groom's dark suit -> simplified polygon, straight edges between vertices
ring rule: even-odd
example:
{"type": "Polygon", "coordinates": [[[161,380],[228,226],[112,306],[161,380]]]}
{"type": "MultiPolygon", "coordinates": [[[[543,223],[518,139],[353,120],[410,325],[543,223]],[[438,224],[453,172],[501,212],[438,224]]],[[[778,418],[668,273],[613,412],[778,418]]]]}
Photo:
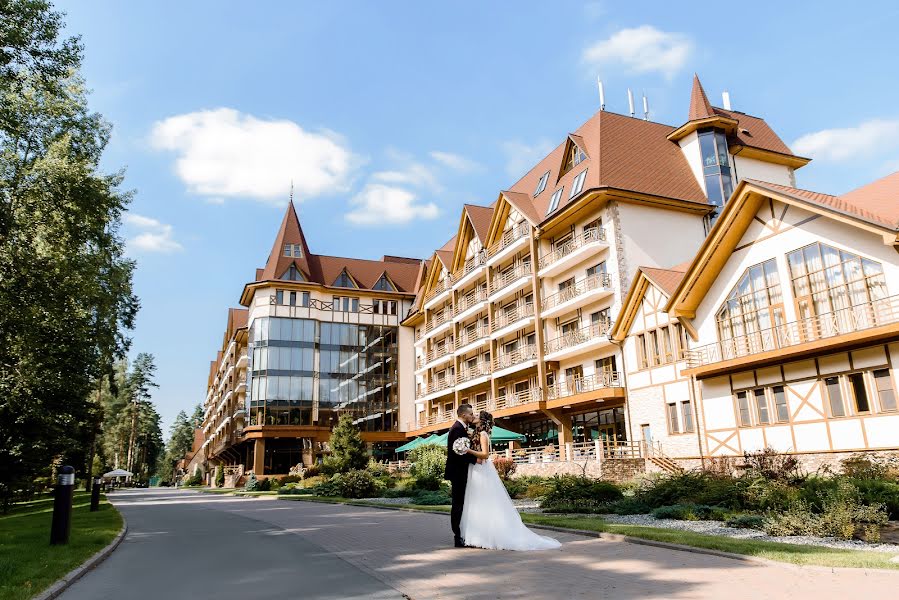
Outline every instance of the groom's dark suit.
{"type": "Polygon", "coordinates": [[[467,437],[467,431],[465,426],[457,420],[450,429],[447,442],[447,458],[444,478],[451,482],[452,488],[451,526],[457,545],[461,543],[460,525],[466,489],[469,465],[476,463],[476,458],[471,454],[458,455],[453,449],[453,445],[456,440],[463,437],[467,437]]]}

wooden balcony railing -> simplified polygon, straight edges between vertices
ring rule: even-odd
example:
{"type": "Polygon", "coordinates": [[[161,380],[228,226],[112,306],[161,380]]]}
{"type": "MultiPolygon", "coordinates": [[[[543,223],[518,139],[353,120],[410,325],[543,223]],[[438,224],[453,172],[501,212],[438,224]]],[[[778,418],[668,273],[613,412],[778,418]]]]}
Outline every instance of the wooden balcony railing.
{"type": "Polygon", "coordinates": [[[451,377],[446,377],[442,380],[437,379],[428,383],[427,393],[430,394],[454,388],[455,379],[451,377]]]}
{"type": "Polygon", "coordinates": [[[455,306],[455,310],[454,314],[457,316],[461,314],[476,304],[486,301],[488,295],[486,287],[482,288],[479,288],[459,298],[455,306]]]}
{"type": "Polygon", "coordinates": [[[544,446],[521,448],[508,451],[508,455],[518,464],[549,463],[568,461],[582,461],[614,459],[636,459],[645,458],[644,443],[639,441],[615,440],[597,440],[586,442],[578,442],[562,445],[550,443],[544,446]]]}
{"type": "Polygon", "coordinates": [[[486,253],[484,250],[480,250],[473,256],[465,261],[461,269],[452,274],[452,280],[457,283],[459,280],[475,270],[483,266],[486,262],[486,253]]]}
{"type": "Polygon", "coordinates": [[[611,290],[611,276],[607,273],[598,273],[584,278],[575,282],[563,290],[548,296],[544,299],[543,310],[549,310],[570,300],[595,290],[611,290]]]}
{"type": "Polygon", "coordinates": [[[604,371],[590,376],[582,377],[574,377],[563,381],[557,382],[548,388],[549,399],[564,398],[587,392],[595,391],[603,388],[618,387],[622,387],[622,380],[619,372],[604,371]]]}
{"type": "Polygon", "coordinates": [[[451,338],[440,347],[435,347],[429,350],[427,354],[428,363],[438,359],[450,354],[453,347],[453,343],[451,338]]]}
{"type": "Polygon", "coordinates": [[[456,378],[456,383],[460,384],[467,381],[488,375],[491,373],[490,363],[483,361],[481,361],[473,367],[460,368],[456,378]]]}
{"type": "Polygon", "coordinates": [[[469,344],[481,339],[486,338],[489,334],[488,326],[480,325],[475,327],[463,329],[457,337],[455,347],[457,350],[469,344]]]}
{"type": "Polygon", "coordinates": [[[604,242],[606,238],[604,229],[599,227],[589,229],[573,237],[569,241],[557,246],[550,252],[545,255],[540,257],[539,264],[539,268],[542,269],[555,263],[581,248],[592,243],[604,242]]]}
{"type": "Polygon", "coordinates": [[[514,268],[501,272],[496,273],[491,282],[491,287],[490,292],[494,293],[499,291],[510,285],[521,278],[532,274],[532,266],[530,262],[518,263],[514,268]]]}
{"type": "Polygon", "coordinates": [[[442,312],[429,315],[425,330],[427,333],[448,322],[451,311],[447,308],[442,312]]]}
{"type": "Polygon", "coordinates": [[[425,298],[425,302],[428,302],[443,293],[447,291],[448,287],[445,280],[441,280],[435,285],[433,289],[429,291],[425,298]]]}
{"type": "Polygon", "coordinates": [[[611,324],[607,321],[602,321],[590,325],[577,330],[566,333],[545,342],[545,353],[548,354],[579,345],[591,340],[602,337],[607,336],[611,324]]]}
{"type": "Polygon", "coordinates": [[[843,309],[722,341],[686,351],[685,355],[689,369],[693,368],[757,354],[785,349],[807,343],[839,336],[885,325],[899,323],[899,295],[861,304],[843,309]]]}
{"type": "Polygon", "coordinates": [[[492,323],[492,330],[496,331],[506,326],[526,318],[534,316],[534,307],[533,303],[521,303],[510,309],[505,308],[499,311],[492,323]]]}
{"type": "Polygon", "coordinates": [[[523,221],[521,223],[504,232],[500,240],[492,245],[487,250],[487,254],[490,258],[518,240],[529,235],[530,231],[530,227],[527,222],[523,221]]]}
{"type": "Polygon", "coordinates": [[[520,346],[512,351],[499,354],[494,358],[493,365],[494,370],[499,370],[508,368],[537,358],[537,346],[532,344],[520,346]]]}

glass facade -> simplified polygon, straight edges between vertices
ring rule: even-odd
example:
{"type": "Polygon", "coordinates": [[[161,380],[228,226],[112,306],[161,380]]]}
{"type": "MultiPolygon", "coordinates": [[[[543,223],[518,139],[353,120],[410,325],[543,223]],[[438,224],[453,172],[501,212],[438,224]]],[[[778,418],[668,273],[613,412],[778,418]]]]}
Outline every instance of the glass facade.
{"type": "Polygon", "coordinates": [[[247,398],[250,425],[310,425],[331,426],[336,423],[339,414],[349,412],[362,431],[398,431],[397,328],[392,326],[321,322],[311,319],[264,317],[253,320],[250,329],[250,376],[247,398]]]}
{"type": "Polygon", "coordinates": [[[728,148],[726,138],[723,132],[709,129],[698,132],[705,184],[707,197],[710,203],[720,207],[728,200],[733,191],[733,184],[728,157],[728,148]]]}

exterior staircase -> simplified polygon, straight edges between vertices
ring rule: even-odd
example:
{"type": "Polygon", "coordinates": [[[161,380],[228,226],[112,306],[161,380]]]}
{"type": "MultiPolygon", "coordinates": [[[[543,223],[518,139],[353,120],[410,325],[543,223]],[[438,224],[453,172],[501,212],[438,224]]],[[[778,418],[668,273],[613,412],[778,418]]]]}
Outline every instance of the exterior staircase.
{"type": "Polygon", "coordinates": [[[684,469],[675,461],[670,458],[662,452],[660,443],[652,444],[647,444],[644,442],[645,457],[647,461],[665,472],[672,474],[684,473],[684,469]]]}

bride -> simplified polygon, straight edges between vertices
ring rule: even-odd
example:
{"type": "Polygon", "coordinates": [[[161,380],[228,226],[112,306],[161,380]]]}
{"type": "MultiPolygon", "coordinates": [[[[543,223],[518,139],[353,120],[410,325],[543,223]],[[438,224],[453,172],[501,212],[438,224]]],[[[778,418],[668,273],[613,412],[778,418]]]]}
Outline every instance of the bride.
{"type": "Polygon", "coordinates": [[[462,537],[467,545],[489,549],[518,550],[539,550],[560,548],[561,544],[557,540],[534,533],[524,525],[505,488],[490,458],[490,435],[493,424],[492,414],[482,410],[475,424],[477,436],[468,452],[481,460],[469,467],[467,483],[460,526],[462,537]]]}

